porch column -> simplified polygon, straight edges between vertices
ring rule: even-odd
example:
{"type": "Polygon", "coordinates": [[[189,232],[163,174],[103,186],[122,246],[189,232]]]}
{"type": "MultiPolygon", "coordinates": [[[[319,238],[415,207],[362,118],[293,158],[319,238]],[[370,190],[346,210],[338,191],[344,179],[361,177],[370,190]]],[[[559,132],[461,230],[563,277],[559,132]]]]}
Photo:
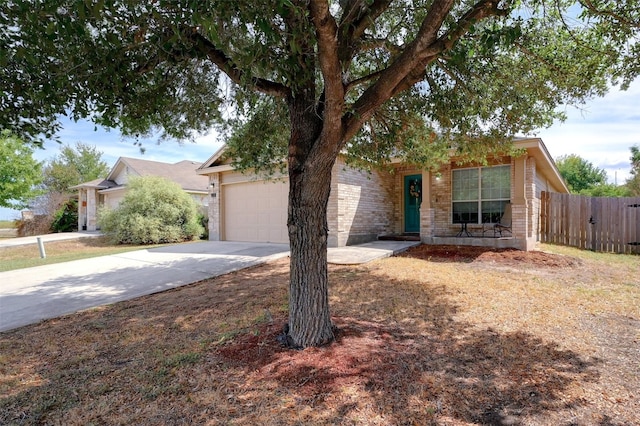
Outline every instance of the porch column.
{"type": "Polygon", "coordinates": [[[84,230],[85,225],[86,227],[87,219],[87,214],[86,204],[87,196],[86,198],[87,190],[79,187],[78,194],[78,230],[80,231],[84,230]]]}
{"type": "Polygon", "coordinates": [[[540,201],[536,194],[536,161],[534,157],[528,156],[526,160],[526,165],[525,196],[526,200],[528,224],[527,233],[527,250],[531,250],[535,248],[536,243],[539,241],[540,227],[540,201]]]}
{"type": "Polygon", "coordinates": [[[221,194],[220,177],[220,173],[215,173],[209,176],[209,198],[208,213],[209,217],[208,226],[209,235],[208,239],[211,241],[220,241],[221,237],[221,229],[220,198],[221,194]]]}
{"type": "Polygon", "coordinates": [[[87,231],[93,231],[97,230],[97,190],[92,188],[93,189],[87,189],[86,204],[87,219],[86,221],[87,231]]]}
{"type": "Polygon", "coordinates": [[[534,248],[529,246],[527,236],[527,231],[529,228],[529,220],[527,212],[526,185],[526,156],[522,156],[514,159],[513,192],[513,196],[511,201],[512,207],[512,232],[513,236],[516,240],[516,244],[519,249],[526,250],[534,248]]]}
{"type": "Polygon", "coordinates": [[[420,237],[422,241],[434,236],[435,222],[435,210],[432,201],[433,188],[432,187],[432,179],[435,178],[430,171],[422,170],[422,200],[420,208],[420,237]]]}

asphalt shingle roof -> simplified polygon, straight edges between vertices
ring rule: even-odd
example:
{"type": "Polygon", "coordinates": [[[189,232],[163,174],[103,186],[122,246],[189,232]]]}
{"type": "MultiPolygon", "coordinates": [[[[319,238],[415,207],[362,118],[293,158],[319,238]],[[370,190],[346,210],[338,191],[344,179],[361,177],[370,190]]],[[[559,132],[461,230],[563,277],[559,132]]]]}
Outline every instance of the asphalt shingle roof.
{"type": "Polygon", "coordinates": [[[141,176],[158,176],[166,178],[179,184],[184,190],[197,191],[208,191],[208,177],[196,174],[196,169],[202,164],[198,162],[188,160],[184,160],[173,164],[154,161],[137,159],[125,157],[122,157],[118,160],[124,163],[133,171],[141,176]]]}

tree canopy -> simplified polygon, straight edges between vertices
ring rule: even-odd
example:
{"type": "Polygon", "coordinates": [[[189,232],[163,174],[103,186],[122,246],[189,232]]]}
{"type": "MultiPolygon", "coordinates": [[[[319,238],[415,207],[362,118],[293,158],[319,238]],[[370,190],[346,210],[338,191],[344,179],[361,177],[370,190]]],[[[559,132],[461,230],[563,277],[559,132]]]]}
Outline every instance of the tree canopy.
{"type": "Polygon", "coordinates": [[[7,129],[0,133],[0,206],[5,207],[18,209],[26,207],[28,202],[33,198],[38,195],[37,186],[41,181],[42,175],[41,168],[41,164],[33,158],[33,148],[17,137],[11,134],[7,129]]]}
{"type": "Polygon", "coordinates": [[[291,250],[289,338],[296,346],[320,345],[333,339],[328,303],[326,254],[327,240],[326,209],[330,190],[331,170],[340,152],[359,165],[382,164],[391,157],[401,157],[424,168],[435,167],[453,148],[463,161],[481,160],[492,151],[509,152],[513,135],[530,132],[563,117],[557,106],[567,103],[579,103],[606,91],[608,78],[621,53],[607,32],[608,22],[600,13],[576,14],[570,0],[340,0],[206,1],[142,2],[130,0],[6,0],[0,7],[0,125],[32,138],[56,133],[58,114],[89,118],[101,125],[120,128],[125,135],[142,135],[159,130],[165,137],[185,139],[216,126],[229,137],[230,153],[242,167],[287,167],[290,188],[288,226],[291,250]]]}
{"type": "Polygon", "coordinates": [[[627,180],[626,185],[629,191],[632,196],[640,196],[640,149],[637,145],[630,148],[631,152],[631,177],[627,180]]]}
{"type": "Polygon", "coordinates": [[[54,191],[62,193],[68,193],[71,186],[96,179],[102,177],[106,177],[109,171],[108,165],[102,158],[103,153],[94,146],[78,142],[74,147],[67,145],[62,146],[59,153],[46,164],[43,170],[43,184],[48,191],[54,191]]]}
{"type": "Polygon", "coordinates": [[[596,19],[599,24],[598,29],[600,35],[606,40],[611,49],[602,53],[609,54],[621,60],[614,60],[614,78],[621,80],[622,86],[626,88],[634,80],[640,75],[640,1],[636,0],[613,1],[609,0],[580,0],[579,3],[582,8],[582,16],[596,19]]]}
{"type": "Polygon", "coordinates": [[[560,156],[556,160],[556,164],[560,173],[565,180],[570,190],[575,193],[584,193],[585,190],[589,190],[595,186],[607,184],[607,176],[606,171],[595,166],[590,162],[575,154],[560,156]]]}
{"type": "MultiPolygon", "coordinates": [[[[586,25],[567,28],[561,18],[573,1],[387,1],[302,2],[283,0],[265,3],[224,1],[178,2],[8,0],[0,9],[2,105],[2,126],[31,137],[54,134],[58,114],[92,118],[98,124],[120,128],[126,136],[145,134],[159,129],[164,136],[181,139],[192,137],[194,131],[206,131],[226,117],[243,121],[256,115],[256,103],[269,102],[253,95],[257,92],[283,99],[313,89],[313,97],[341,95],[340,108],[350,151],[365,158],[390,155],[400,139],[408,139],[406,149],[424,150],[424,141],[433,144],[434,135],[496,136],[530,131],[549,124],[559,115],[555,106],[604,92],[606,85],[602,51],[610,46],[586,25]],[[329,94],[331,86],[340,93],[329,94]]],[[[284,109],[276,116],[288,122],[284,109]]],[[[459,149],[467,151],[474,147],[465,144],[459,149]]],[[[429,152],[418,157],[428,160],[429,152]]]]}

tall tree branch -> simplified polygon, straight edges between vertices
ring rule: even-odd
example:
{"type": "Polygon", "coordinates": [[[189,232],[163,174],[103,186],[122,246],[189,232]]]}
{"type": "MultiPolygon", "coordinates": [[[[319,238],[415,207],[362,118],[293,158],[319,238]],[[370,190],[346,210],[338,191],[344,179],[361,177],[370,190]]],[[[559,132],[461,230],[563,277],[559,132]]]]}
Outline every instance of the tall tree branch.
{"type": "Polygon", "coordinates": [[[579,3],[584,7],[596,15],[603,16],[607,16],[612,18],[616,21],[629,27],[640,27],[640,22],[632,20],[631,18],[619,13],[612,9],[607,9],[599,8],[590,0],[580,0],[579,3]]]}
{"type": "Polygon", "coordinates": [[[341,65],[338,50],[338,27],[329,10],[329,6],[327,0],[311,0],[309,5],[310,15],[316,31],[318,47],[318,58],[325,85],[324,94],[325,103],[324,108],[324,132],[338,132],[342,133],[341,118],[343,111],[345,89],[342,82],[341,73],[341,65]]]}
{"type": "Polygon", "coordinates": [[[508,14],[508,10],[499,8],[499,0],[481,0],[463,15],[451,29],[441,36],[437,37],[439,31],[454,2],[450,1],[434,3],[427,16],[423,22],[416,38],[409,44],[405,50],[389,67],[382,71],[378,80],[364,92],[362,96],[355,102],[352,113],[344,116],[345,138],[348,139],[355,135],[363,123],[371,116],[372,112],[386,100],[411,87],[424,78],[426,66],[435,60],[443,53],[452,49],[456,42],[466,34],[474,23],[490,16],[504,16],[508,14]]]}
{"type": "Polygon", "coordinates": [[[498,1],[491,0],[480,2],[461,17],[456,26],[439,38],[430,48],[425,51],[426,56],[393,90],[393,96],[411,87],[423,78],[426,66],[435,60],[442,53],[451,50],[460,38],[464,36],[476,22],[489,16],[507,16],[508,10],[498,8],[498,1]]]}
{"type": "Polygon", "coordinates": [[[339,25],[340,39],[342,41],[341,52],[341,59],[346,60],[353,56],[353,49],[356,43],[364,34],[367,28],[373,25],[378,17],[389,7],[391,0],[374,0],[372,4],[368,6],[361,0],[354,0],[346,2],[343,15],[339,25]]]}
{"type": "Polygon", "coordinates": [[[282,84],[266,79],[248,76],[245,72],[234,65],[232,60],[222,51],[201,34],[194,29],[189,29],[186,34],[190,40],[194,42],[196,49],[203,54],[233,81],[237,84],[242,85],[249,85],[252,89],[265,94],[281,98],[285,98],[290,95],[290,89],[282,84]]]}

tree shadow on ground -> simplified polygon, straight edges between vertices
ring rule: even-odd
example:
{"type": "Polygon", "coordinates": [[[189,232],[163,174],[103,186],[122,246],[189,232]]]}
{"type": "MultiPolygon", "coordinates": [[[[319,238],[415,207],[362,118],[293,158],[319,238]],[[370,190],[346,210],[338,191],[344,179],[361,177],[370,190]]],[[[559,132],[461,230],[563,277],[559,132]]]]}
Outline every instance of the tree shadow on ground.
{"type": "MultiPolygon", "coordinates": [[[[362,410],[365,405],[377,416],[382,416],[391,424],[427,424],[442,417],[477,424],[521,424],[524,419],[540,413],[580,407],[580,399],[567,399],[563,394],[570,386],[597,379],[597,361],[583,359],[573,352],[563,350],[526,333],[498,333],[492,330],[475,330],[453,323],[439,334],[418,335],[407,332],[402,328],[348,318],[336,318],[339,331],[336,343],[327,348],[309,349],[296,353],[276,352],[267,357],[264,341],[239,339],[219,351],[228,362],[241,362],[247,369],[246,383],[276,379],[279,384],[279,392],[296,393],[299,402],[316,410],[335,413],[331,424],[362,410]],[[360,395],[358,404],[344,396],[345,388],[360,395]]],[[[270,339],[274,337],[273,333],[264,333],[270,339]]]]}
{"type": "MultiPolygon", "coordinates": [[[[23,424],[58,423],[153,424],[179,422],[226,424],[433,424],[443,423],[519,424],[539,417],[546,421],[564,410],[582,410],[586,402],[571,395],[570,389],[598,379],[598,360],[588,359],[523,331],[503,333],[455,320],[457,307],[451,302],[445,286],[381,276],[363,268],[334,268],[331,276],[334,320],[338,330],[335,344],[298,351],[284,349],[275,341],[284,324],[288,270],[285,263],[254,268],[196,284],[0,334],[0,349],[6,363],[0,379],[0,394],[6,389],[6,397],[0,399],[0,422],[23,424]]],[[[571,424],[567,419],[554,424],[571,424]]]]}
{"type": "MultiPolygon", "coordinates": [[[[444,286],[425,287],[423,283],[387,278],[382,286],[386,289],[404,295],[401,313],[389,313],[390,321],[369,321],[366,315],[376,316],[369,309],[368,301],[345,300],[348,304],[335,310],[344,316],[333,316],[338,330],[336,342],[325,348],[313,348],[298,352],[279,349],[273,342],[284,320],[279,323],[264,326],[259,333],[243,336],[217,351],[226,361],[246,369],[245,383],[250,387],[261,381],[277,380],[279,392],[296,394],[299,403],[314,410],[333,414],[323,420],[329,423],[339,423],[346,418],[356,419],[367,411],[370,418],[380,417],[390,424],[421,424],[438,423],[439,419],[478,424],[518,424],[539,414],[575,409],[584,403],[579,399],[565,394],[571,387],[598,379],[598,360],[584,358],[574,352],[561,349],[557,344],[545,341],[524,331],[501,333],[491,329],[481,329],[453,319],[456,309],[447,299],[444,286]],[[417,288],[423,288],[423,293],[409,297],[417,288]],[[348,395],[358,394],[357,402],[348,395]]],[[[380,281],[380,276],[368,277],[360,274],[357,281],[363,285],[372,280],[380,281]]]]}

